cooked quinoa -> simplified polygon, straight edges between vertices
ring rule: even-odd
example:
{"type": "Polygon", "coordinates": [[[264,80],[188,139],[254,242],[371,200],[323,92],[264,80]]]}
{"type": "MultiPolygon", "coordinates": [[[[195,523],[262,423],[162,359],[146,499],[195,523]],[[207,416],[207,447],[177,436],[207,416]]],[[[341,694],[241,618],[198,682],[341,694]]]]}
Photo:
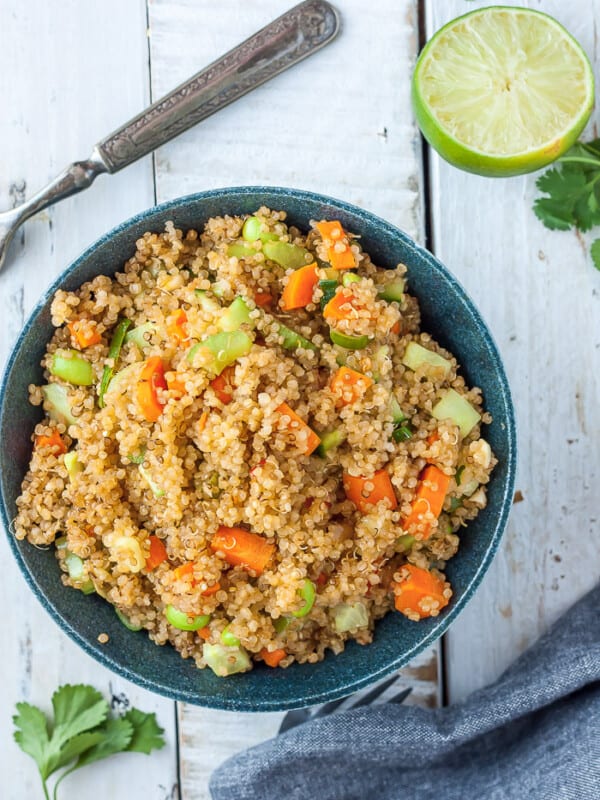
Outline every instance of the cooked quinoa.
{"type": "Polygon", "coordinates": [[[410,293],[406,266],[384,271],[373,264],[357,238],[335,222],[313,222],[308,234],[286,224],[286,212],[261,208],[251,217],[221,217],[208,220],[202,232],[177,230],[170,222],[163,233],[146,233],[136,244],[136,253],[114,277],[100,276],[73,292],[57,291],[50,310],[55,331],[42,362],[45,386],[30,386],[30,403],[43,406],[44,417],[35,430],[31,461],[17,503],[16,536],[38,546],[55,545],[64,585],[103,597],[132,631],[143,628],[157,645],[169,642],[185,657],[222,675],[245,671],[261,660],[274,667],[322,660],[327,649],[339,654],[349,638],[368,645],[377,619],[394,609],[415,622],[441,612],[453,595],[443,569],[459,548],[458,531],[486,505],[486,486],[496,460],[479,427],[491,421],[483,409],[480,389],[467,387],[454,357],[421,329],[418,302],[410,293]]]}

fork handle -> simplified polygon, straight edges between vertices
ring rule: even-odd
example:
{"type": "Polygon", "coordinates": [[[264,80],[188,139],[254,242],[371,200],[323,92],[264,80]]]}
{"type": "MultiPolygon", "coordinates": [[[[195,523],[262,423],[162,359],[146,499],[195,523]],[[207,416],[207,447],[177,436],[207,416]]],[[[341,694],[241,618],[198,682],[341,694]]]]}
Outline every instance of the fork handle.
{"type": "Polygon", "coordinates": [[[281,72],[292,66],[328,43],[337,33],[339,26],[338,14],[326,0],[306,0],[285,13],[148,108],[97,144],[96,148],[109,173],[113,173],[144,156],[281,72]]]}

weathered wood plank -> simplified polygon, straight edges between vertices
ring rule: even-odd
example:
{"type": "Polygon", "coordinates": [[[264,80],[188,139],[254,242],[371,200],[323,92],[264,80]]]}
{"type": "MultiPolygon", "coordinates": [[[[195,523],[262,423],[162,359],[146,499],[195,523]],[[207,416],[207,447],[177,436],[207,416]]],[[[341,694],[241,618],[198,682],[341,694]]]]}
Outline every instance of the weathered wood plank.
{"type": "MultiPolygon", "coordinates": [[[[158,200],[214,187],[244,184],[286,185],[324,192],[364,206],[396,223],[417,239],[423,239],[420,144],[410,110],[409,79],[417,45],[417,2],[413,0],[381,0],[374,11],[358,0],[340,0],[336,4],[342,14],[343,31],[337,40],[319,53],[159,150],[155,158],[158,200]]],[[[263,0],[250,4],[231,1],[219,4],[219,13],[211,13],[208,4],[187,0],[149,0],[153,97],[158,97],[283,12],[292,4],[287,0],[263,0]]],[[[213,768],[230,754],[273,735],[278,727],[282,714],[245,715],[207,711],[187,706],[179,706],[182,793],[185,800],[208,798],[207,779],[213,768]]],[[[404,682],[414,686],[412,701],[428,705],[438,702],[438,650],[433,648],[404,672],[404,682]]]]}
{"type": "MultiPolygon", "coordinates": [[[[591,236],[547,231],[532,213],[536,175],[497,181],[463,173],[431,154],[433,233],[436,253],[461,280],[486,318],[503,354],[514,396],[519,428],[519,466],[517,486],[524,500],[515,506],[501,549],[477,594],[447,635],[447,670],[449,698],[454,701],[493,679],[554,620],[598,580],[597,529],[597,484],[600,468],[598,437],[600,429],[599,385],[596,368],[600,343],[599,305],[600,279],[586,252],[591,236]]],[[[510,5],[525,5],[552,14],[582,42],[597,72],[598,62],[596,26],[600,10],[598,2],[548,0],[510,5]]],[[[427,28],[430,35],[452,17],[488,3],[453,0],[443,3],[427,0],[427,28]]]]}
{"type": "MultiPolygon", "coordinates": [[[[40,187],[73,159],[86,157],[95,141],[147,105],[149,93],[145,3],[140,0],[124,4],[116,0],[95,4],[65,0],[50,4],[36,0],[25,3],[0,0],[0,95],[3,101],[0,128],[3,167],[0,171],[0,207],[7,207],[40,187]]],[[[143,709],[155,711],[167,734],[169,747],[146,761],[141,755],[122,756],[107,768],[99,764],[69,778],[65,791],[71,796],[92,797],[92,790],[100,797],[121,797],[126,785],[129,798],[171,799],[177,773],[174,704],[138,689],[96,664],[59,631],[29,592],[11,556],[3,533],[0,537],[0,560],[4,566],[0,586],[0,605],[3,609],[2,691],[0,695],[0,770],[2,774],[2,796],[40,798],[41,790],[34,763],[13,744],[11,718],[16,701],[25,700],[47,706],[51,692],[61,683],[90,682],[122,704],[124,698],[143,709]],[[134,769],[135,781],[127,780],[134,769]]],[[[102,233],[133,213],[153,203],[153,183],[150,159],[112,178],[102,178],[84,194],[69,200],[28,222],[15,242],[13,258],[0,276],[0,362],[2,366],[24,319],[44,287],[86,246],[102,233]]]]}

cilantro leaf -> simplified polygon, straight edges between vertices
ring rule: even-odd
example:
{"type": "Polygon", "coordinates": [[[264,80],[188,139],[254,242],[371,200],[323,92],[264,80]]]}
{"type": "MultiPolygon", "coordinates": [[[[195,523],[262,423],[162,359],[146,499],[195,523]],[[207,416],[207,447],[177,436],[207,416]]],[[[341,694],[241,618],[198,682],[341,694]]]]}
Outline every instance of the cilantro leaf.
{"type": "Polygon", "coordinates": [[[133,736],[127,748],[128,751],[140,752],[148,754],[154,749],[160,749],[166,744],[163,736],[164,730],[158,725],[155,713],[145,713],[135,708],[131,708],[123,717],[130,722],[133,727],[133,736]]]}
{"type": "Polygon", "coordinates": [[[82,732],[100,725],[107,717],[109,709],[108,703],[98,691],[91,686],[66,684],[58,688],[52,696],[52,704],[54,712],[54,729],[52,737],[60,747],[72,737],[82,732]]]}
{"type": "Polygon", "coordinates": [[[593,263],[596,269],[600,270],[600,239],[596,239],[592,244],[590,248],[590,253],[592,257],[593,263]]]}
{"type": "Polygon", "coordinates": [[[49,742],[48,729],[46,717],[40,709],[22,701],[16,707],[19,713],[13,717],[13,722],[17,729],[14,733],[14,738],[21,749],[35,760],[43,780],[47,777],[47,754],[49,742]]]}
{"type": "Polygon", "coordinates": [[[98,730],[102,737],[98,742],[88,750],[81,754],[74,768],[76,769],[115,754],[126,750],[131,741],[133,734],[133,727],[131,723],[123,718],[113,718],[104,723],[98,730]]]}

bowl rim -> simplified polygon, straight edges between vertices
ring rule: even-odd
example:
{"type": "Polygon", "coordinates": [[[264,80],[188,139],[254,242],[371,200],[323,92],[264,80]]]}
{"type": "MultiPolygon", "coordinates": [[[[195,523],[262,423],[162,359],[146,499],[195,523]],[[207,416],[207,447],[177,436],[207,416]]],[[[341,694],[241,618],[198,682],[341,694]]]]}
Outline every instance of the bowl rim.
{"type": "MultiPolygon", "coordinates": [[[[498,347],[481,314],[456,276],[432,253],[397,226],[361,207],[317,192],[277,186],[248,185],[212,189],[173,198],[139,212],[111,229],[99,237],[65,268],[43,293],[29,314],[10,351],[0,382],[0,423],[3,416],[13,365],[32,324],[53,295],[66,279],[99,248],[121,233],[157,214],[178,210],[198,201],[254,195],[272,195],[274,200],[285,202],[286,196],[334,207],[338,210],[364,217],[388,234],[402,240],[405,247],[416,254],[453,285],[455,291],[472,315],[493,358],[494,367],[502,389],[507,416],[504,422],[508,447],[506,461],[506,479],[499,505],[499,513],[494,519],[494,531],[486,549],[461,597],[444,614],[437,618],[427,634],[409,650],[405,650],[387,664],[360,677],[340,681],[335,690],[315,690],[309,682],[302,696],[283,701],[262,697],[259,702],[243,704],[236,698],[207,694],[194,698],[185,690],[179,690],[158,680],[146,678],[118,661],[99,644],[88,640],[67,620],[42,592],[20,549],[19,544],[12,531],[12,525],[0,485],[0,516],[13,555],[26,582],[36,598],[60,628],[85,652],[105,667],[142,688],[173,700],[221,710],[258,712],[267,711],[283,711],[317,704],[346,696],[370,685],[404,666],[443,635],[475,593],[490,565],[506,528],[512,504],[517,462],[517,434],[514,406],[508,380],[498,347]]],[[[115,266],[115,272],[122,268],[120,264],[115,266]]]]}

